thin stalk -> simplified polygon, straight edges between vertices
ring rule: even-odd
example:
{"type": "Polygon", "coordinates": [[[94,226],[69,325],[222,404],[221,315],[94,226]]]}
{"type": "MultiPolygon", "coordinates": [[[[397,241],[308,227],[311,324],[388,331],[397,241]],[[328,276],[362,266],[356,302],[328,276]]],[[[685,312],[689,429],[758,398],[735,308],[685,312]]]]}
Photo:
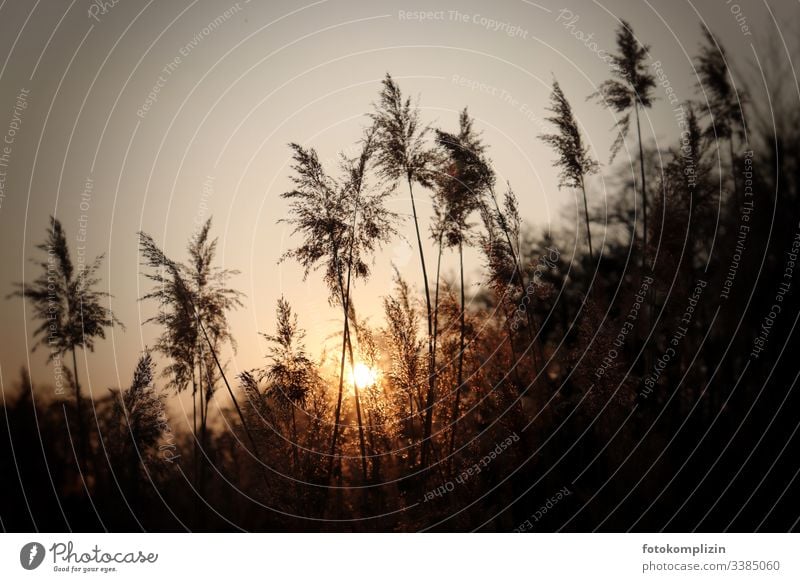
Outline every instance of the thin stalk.
{"type": "MultiPolygon", "coordinates": [[[[635,108],[640,159],[641,185],[643,228],[643,239],[641,266],[643,274],[646,265],[648,228],[647,227],[647,205],[644,158],[638,102],[635,106],[635,108]]],[[[653,309],[653,302],[652,289],[647,289],[647,298],[646,321],[643,327],[643,333],[648,335],[653,309]]],[[[649,351],[645,344],[644,349],[644,362],[646,374],[650,367],[651,360],[649,351]]],[[[645,335],[645,343],[647,338],[645,335]]]]}
{"type": "MultiPolygon", "coordinates": [[[[203,392],[202,377],[201,375],[200,392],[201,424],[200,447],[203,452],[203,457],[207,457],[207,430],[208,412],[212,383],[212,374],[207,365],[205,369],[206,381],[206,388],[203,392]]],[[[200,483],[202,490],[204,490],[206,478],[206,464],[201,457],[200,472],[201,476],[200,483]]]]}
{"type": "Polygon", "coordinates": [[[583,195],[584,206],[587,235],[590,257],[592,263],[594,262],[592,245],[590,227],[588,208],[587,198],[586,193],[583,177],[581,177],[581,187],[583,195]]]}
{"type": "Polygon", "coordinates": [[[201,349],[198,364],[199,390],[198,394],[200,414],[200,424],[199,449],[201,453],[199,457],[199,468],[198,490],[202,496],[204,488],[205,468],[205,463],[203,457],[207,452],[204,445],[205,419],[205,410],[204,401],[205,403],[203,384],[203,357],[201,349]]]}
{"type": "Polygon", "coordinates": [[[355,366],[352,346],[350,334],[348,332],[347,341],[349,356],[353,378],[354,397],[356,406],[358,428],[361,459],[363,477],[366,482],[368,475],[365,439],[360,402],[360,398],[358,386],[355,380],[355,376],[354,372],[355,366]]]}
{"type": "Polygon", "coordinates": [[[73,370],[75,382],[76,402],[76,412],[78,423],[78,429],[80,442],[79,445],[79,459],[78,461],[79,467],[82,471],[86,471],[87,451],[87,439],[86,428],[83,415],[82,406],[82,400],[78,374],[76,351],[74,344],[71,349],[73,364],[73,370]]]}
{"type": "MultiPolygon", "coordinates": [[[[198,324],[201,330],[228,392],[237,412],[238,416],[252,447],[255,456],[261,461],[261,455],[257,444],[245,420],[243,413],[224,372],[224,370],[214,348],[195,306],[192,302],[198,324]]],[[[263,466],[261,468],[262,475],[265,485],[269,485],[263,466]]]]}
{"type": "Polygon", "coordinates": [[[192,364],[192,387],[193,411],[192,422],[194,442],[193,450],[194,454],[194,485],[197,486],[199,461],[198,439],[197,422],[197,389],[194,364],[192,364]]]}
{"type": "Polygon", "coordinates": [[[432,424],[433,408],[435,400],[435,371],[433,367],[433,333],[432,310],[428,278],[414,197],[411,176],[407,173],[407,181],[411,200],[413,216],[424,283],[427,315],[428,347],[428,372],[429,386],[426,403],[421,459],[422,466],[427,467],[429,463],[430,440],[432,431],[432,424]]]}
{"type": "Polygon", "coordinates": [[[638,102],[635,106],[638,141],[640,160],[641,184],[642,211],[643,221],[643,229],[642,268],[643,270],[646,263],[647,241],[647,206],[645,168],[645,164],[641,132],[639,110],[638,102]]]}
{"type": "MultiPolygon", "coordinates": [[[[345,314],[343,326],[343,335],[340,369],[340,374],[337,401],[334,418],[334,423],[331,441],[328,472],[332,476],[339,430],[344,380],[344,370],[346,359],[346,343],[345,338],[349,336],[349,319],[347,315],[347,309],[345,306],[345,314]]],[[[348,291],[349,289],[349,272],[348,274],[348,291]]]]}
{"type": "Polygon", "coordinates": [[[443,251],[442,245],[443,237],[443,230],[441,230],[438,239],[438,253],[436,273],[434,306],[433,327],[433,339],[431,363],[433,378],[433,384],[435,385],[438,378],[438,370],[436,366],[436,359],[438,339],[439,300],[440,284],[440,276],[441,262],[443,251]]]}
{"type": "Polygon", "coordinates": [[[463,386],[463,366],[465,343],[465,300],[464,277],[463,250],[461,241],[459,241],[460,284],[460,332],[457,383],[451,417],[451,423],[450,444],[448,458],[448,468],[452,463],[452,456],[454,451],[457,422],[460,405],[460,398],[463,386]]]}

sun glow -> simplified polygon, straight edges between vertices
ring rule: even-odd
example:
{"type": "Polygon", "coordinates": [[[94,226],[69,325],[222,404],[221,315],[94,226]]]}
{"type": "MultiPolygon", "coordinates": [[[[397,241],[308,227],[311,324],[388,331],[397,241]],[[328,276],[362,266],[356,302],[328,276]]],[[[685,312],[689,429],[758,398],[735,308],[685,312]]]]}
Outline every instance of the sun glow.
{"type": "Polygon", "coordinates": [[[362,362],[357,362],[352,372],[352,377],[355,384],[360,390],[373,386],[377,382],[379,373],[377,369],[370,367],[362,362]]]}

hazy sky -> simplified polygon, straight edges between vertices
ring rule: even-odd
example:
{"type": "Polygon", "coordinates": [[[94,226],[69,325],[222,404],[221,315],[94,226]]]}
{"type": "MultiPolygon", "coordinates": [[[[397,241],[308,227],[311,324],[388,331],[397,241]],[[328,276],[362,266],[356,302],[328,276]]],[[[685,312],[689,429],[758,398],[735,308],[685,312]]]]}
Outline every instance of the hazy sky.
{"type": "MultiPolygon", "coordinates": [[[[172,257],[182,259],[186,242],[198,222],[213,214],[221,266],[242,271],[232,283],[247,294],[244,308],[230,317],[240,350],[231,363],[234,370],[261,365],[264,346],[257,333],[273,329],[275,300],[283,293],[299,312],[314,354],[340,325],[339,312],[328,307],[319,273],[304,282],[297,266],[277,260],[293,242],[281,220],[286,207],[279,194],[289,189],[289,141],[312,145],[332,167],[338,151],[353,147],[386,72],[391,72],[406,93],[420,97],[423,120],[454,130],[459,109],[467,106],[483,134],[501,181],[510,180],[519,197],[524,220],[543,228],[577,211],[575,193],[557,190],[551,152],[538,141],[553,75],[557,76],[601,162],[607,162],[614,116],[586,98],[610,74],[601,51],[613,51],[617,18],[626,18],[651,50],[652,62],[661,61],[667,82],[681,101],[694,96],[691,59],[698,51],[701,16],[731,55],[749,59],[759,30],[776,28],[763,2],[612,1],[394,2],[319,1],[314,3],[121,0],[106,9],[86,0],[8,1],[0,2],[0,130],[6,137],[6,167],[0,166],[0,294],[10,293],[12,282],[36,277],[29,261],[52,213],[61,220],[75,247],[79,228],[85,226],[87,255],[106,253],[102,282],[114,296],[111,305],[128,330],[116,330],[80,365],[94,395],[104,394],[107,387],[128,383],[138,353],[160,330],[138,323],[152,315],[155,305],[136,302],[148,284],[139,274],[135,232],[150,232],[172,257]]],[[[391,290],[391,262],[417,283],[417,250],[398,239],[379,256],[371,283],[355,288],[356,307],[380,323],[380,297],[391,290]]],[[[33,326],[18,299],[0,301],[2,383],[7,389],[27,360],[33,326]]],[[[644,122],[645,139],[674,140],[677,127],[663,88],[656,89],[659,100],[644,122]]],[[[53,382],[40,352],[30,359],[35,382],[53,382]]],[[[797,11],[797,2],[773,2],[779,23],[797,11]]],[[[399,188],[392,209],[407,214],[411,211],[406,189],[399,188]]],[[[603,182],[595,179],[590,190],[594,199],[603,198],[603,182]]],[[[419,191],[420,209],[427,216],[428,193],[419,191]]],[[[414,224],[407,220],[401,232],[412,241],[414,224]]],[[[453,274],[456,262],[447,254],[445,273],[453,274]]],[[[469,274],[477,274],[477,262],[470,260],[469,274]]],[[[433,247],[428,247],[428,264],[435,262],[433,247]]],[[[617,163],[629,163],[624,151],[617,163]]]]}

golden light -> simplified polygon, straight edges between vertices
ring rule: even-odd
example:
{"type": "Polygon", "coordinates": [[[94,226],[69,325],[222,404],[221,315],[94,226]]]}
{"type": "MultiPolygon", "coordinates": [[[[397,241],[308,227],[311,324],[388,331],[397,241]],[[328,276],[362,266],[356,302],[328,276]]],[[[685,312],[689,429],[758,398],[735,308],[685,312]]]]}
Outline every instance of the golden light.
{"type": "Polygon", "coordinates": [[[375,369],[368,366],[362,362],[358,362],[354,367],[352,374],[353,380],[358,388],[361,390],[373,386],[378,381],[378,370],[375,369]]]}

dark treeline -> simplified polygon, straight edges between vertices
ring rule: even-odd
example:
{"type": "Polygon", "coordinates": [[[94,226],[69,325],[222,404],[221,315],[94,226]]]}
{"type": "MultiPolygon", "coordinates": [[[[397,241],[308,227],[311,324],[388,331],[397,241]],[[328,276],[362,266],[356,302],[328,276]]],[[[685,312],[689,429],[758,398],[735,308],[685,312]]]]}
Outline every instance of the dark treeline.
{"type": "Polygon", "coordinates": [[[128,384],[90,400],[82,389],[76,358],[121,322],[106,309],[96,274],[103,258],[76,271],[61,224],[53,218],[41,251],[39,278],[11,294],[26,298],[40,327],[35,331],[65,395],[46,399],[59,386],[35,386],[23,368],[16,391],[5,390],[0,449],[0,517],[5,530],[229,530],[295,531],[536,530],[784,530],[796,527],[798,401],[795,326],[800,309],[793,268],[800,245],[800,124],[796,96],[777,53],[765,73],[735,69],[708,29],[695,60],[697,88],[695,101],[668,104],[649,53],[624,21],[618,30],[614,67],[591,101],[612,110],[619,120],[608,165],[588,149],[570,101],[555,78],[546,118],[553,132],[538,137],[552,148],[561,188],[577,195],[578,227],[541,232],[524,225],[517,200],[528,186],[497,183],[495,163],[466,108],[452,128],[428,126],[393,77],[386,75],[353,158],[342,154],[337,172],[329,172],[314,149],[291,144],[293,189],[283,195],[296,245],[281,259],[299,263],[309,278],[320,278],[342,322],[334,353],[321,356],[309,345],[289,297],[278,301],[275,329],[263,331],[269,349],[257,367],[235,376],[220,353],[236,343],[226,317],[245,300],[229,283],[236,272],[218,269],[211,221],[191,237],[183,263],[169,257],[146,233],[138,233],[143,275],[152,283],[142,306],[160,333],[156,344],[142,354],[128,384]],[[355,284],[370,277],[375,254],[396,237],[403,218],[387,210],[387,200],[398,193],[408,194],[420,288],[416,289],[397,272],[380,324],[360,316],[355,284]],[[680,138],[659,151],[641,138],[642,115],[659,106],[675,109],[680,138]],[[192,397],[190,431],[175,429],[167,401],[178,393],[192,397]],[[467,281],[463,256],[469,247],[482,258],[482,280],[467,281]],[[433,226],[425,233],[418,214],[422,196],[432,199],[433,226]],[[632,158],[623,165],[610,165],[626,144],[632,158]],[[443,277],[443,265],[457,265],[455,280],[443,277]],[[606,181],[607,199],[600,200],[597,175],[606,181]]]}

